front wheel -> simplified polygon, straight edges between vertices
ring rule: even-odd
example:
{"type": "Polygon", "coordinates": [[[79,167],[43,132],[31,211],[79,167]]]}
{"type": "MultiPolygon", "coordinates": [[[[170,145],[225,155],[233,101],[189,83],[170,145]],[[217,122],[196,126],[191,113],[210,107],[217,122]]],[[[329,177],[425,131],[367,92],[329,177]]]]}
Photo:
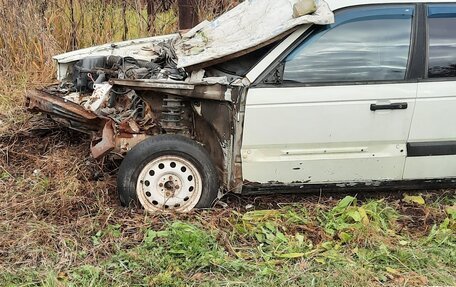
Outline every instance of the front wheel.
{"type": "Polygon", "coordinates": [[[187,212],[195,208],[206,208],[211,207],[217,197],[219,187],[216,169],[207,152],[201,145],[185,137],[177,135],[158,135],[145,140],[133,148],[127,155],[121,164],[117,180],[118,194],[123,205],[129,205],[134,202],[139,202],[146,210],[154,212],[162,210],[172,210],[178,212],[187,212]]]}

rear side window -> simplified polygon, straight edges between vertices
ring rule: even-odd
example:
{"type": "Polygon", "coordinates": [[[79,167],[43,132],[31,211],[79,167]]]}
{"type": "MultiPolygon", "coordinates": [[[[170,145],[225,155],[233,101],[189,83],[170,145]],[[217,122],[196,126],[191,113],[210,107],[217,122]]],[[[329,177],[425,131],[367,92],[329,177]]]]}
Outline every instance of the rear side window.
{"type": "Polygon", "coordinates": [[[336,22],[322,30],[314,33],[296,48],[285,60],[283,78],[284,82],[310,83],[343,82],[392,81],[405,79],[407,70],[410,47],[414,6],[403,5],[393,6],[382,5],[352,8],[338,12],[336,16],[336,22]]]}
{"type": "Polygon", "coordinates": [[[441,4],[443,5],[430,5],[428,9],[429,52],[428,69],[428,78],[441,78],[456,77],[456,5],[441,4]]]}

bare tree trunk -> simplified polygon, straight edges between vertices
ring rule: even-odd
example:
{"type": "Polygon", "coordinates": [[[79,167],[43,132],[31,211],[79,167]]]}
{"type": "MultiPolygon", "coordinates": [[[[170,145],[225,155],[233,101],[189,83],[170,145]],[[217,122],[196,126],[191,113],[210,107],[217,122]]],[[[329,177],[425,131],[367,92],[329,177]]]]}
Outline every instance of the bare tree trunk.
{"type": "Polygon", "coordinates": [[[40,18],[42,28],[45,29],[47,28],[45,19],[45,15],[46,11],[48,8],[48,4],[47,0],[45,0],[41,2],[39,6],[39,20],[40,18]]]}
{"type": "Polygon", "coordinates": [[[107,14],[107,5],[108,5],[107,1],[102,1],[101,4],[101,11],[100,18],[98,22],[98,33],[100,34],[104,32],[104,23],[106,22],[107,14]]]}
{"type": "MultiPolygon", "coordinates": [[[[81,33],[78,34],[78,31],[85,31],[86,26],[85,19],[85,13],[80,13],[79,18],[77,19],[75,19],[76,24],[75,27],[76,38],[78,42],[78,49],[81,45],[81,39],[79,35],[84,35],[81,33]]],[[[80,11],[81,9],[82,6],[83,8],[83,2],[81,1],[87,1],[85,0],[75,0],[75,2],[79,7],[80,11]]],[[[89,26],[90,28],[90,24],[89,22],[89,26]]]]}
{"type": "Polygon", "coordinates": [[[155,12],[156,12],[154,0],[146,0],[147,2],[147,29],[150,35],[151,35],[154,33],[155,27],[154,28],[155,12]]]}
{"type": "Polygon", "coordinates": [[[127,39],[128,33],[128,25],[126,15],[127,5],[127,1],[123,0],[125,1],[122,1],[122,15],[123,19],[124,29],[123,37],[122,37],[124,41],[127,39]]]}
{"type": "Polygon", "coordinates": [[[72,50],[76,50],[78,45],[77,39],[76,26],[74,7],[74,0],[70,0],[70,4],[71,22],[72,29],[71,34],[71,48],[72,50]]]}
{"type": "Polygon", "coordinates": [[[179,29],[183,30],[185,29],[189,29],[193,27],[198,24],[198,18],[197,7],[194,2],[195,1],[189,0],[178,0],[179,14],[179,29]]]}
{"type": "Polygon", "coordinates": [[[111,14],[110,25],[111,37],[115,34],[114,29],[114,5],[113,0],[110,0],[110,10],[111,14]]]}
{"type": "Polygon", "coordinates": [[[143,29],[143,24],[141,12],[142,9],[140,8],[142,7],[141,4],[140,0],[136,0],[134,1],[135,9],[136,13],[137,11],[138,17],[138,21],[139,29],[142,33],[143,29]]]}

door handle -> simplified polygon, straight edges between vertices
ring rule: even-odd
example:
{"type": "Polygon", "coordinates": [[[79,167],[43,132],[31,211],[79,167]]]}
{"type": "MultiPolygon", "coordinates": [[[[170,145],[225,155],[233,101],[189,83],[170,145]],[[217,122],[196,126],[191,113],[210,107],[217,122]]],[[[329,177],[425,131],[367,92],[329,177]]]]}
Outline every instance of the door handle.
{"type": "Polygon", "coordinates": [[[370,109],[371,111],[384,110],[399,110],[406,109],[408,108],[408,104],[407,102],[403,102],[401,103],[382,104],[371,104],[370,109]]]}

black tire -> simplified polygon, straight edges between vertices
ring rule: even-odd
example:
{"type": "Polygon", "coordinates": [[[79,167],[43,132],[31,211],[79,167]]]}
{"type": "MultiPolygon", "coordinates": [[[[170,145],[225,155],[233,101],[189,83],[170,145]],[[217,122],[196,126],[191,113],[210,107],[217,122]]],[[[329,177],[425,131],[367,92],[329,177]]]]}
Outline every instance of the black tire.
{"type": "Polygon", "coordinates": [[[117,187],[120,200],[123,206],[129,206],[133,204],[141,205],[137,197],[136,186],[139,175],[148,163],[161,156],[179,156],[192,163],[196,168],[201,176],[202,184],[202,191],[201,196],[195,208],[211,208],[217,197],[219,188],[219,183],[216,169],[207,151],[201,145],[194,141],[183,136],[177,135],[158,135],[147,139],[135,146],[132,150],[128,152],[121,164],[117,179],[117,187]]]}

